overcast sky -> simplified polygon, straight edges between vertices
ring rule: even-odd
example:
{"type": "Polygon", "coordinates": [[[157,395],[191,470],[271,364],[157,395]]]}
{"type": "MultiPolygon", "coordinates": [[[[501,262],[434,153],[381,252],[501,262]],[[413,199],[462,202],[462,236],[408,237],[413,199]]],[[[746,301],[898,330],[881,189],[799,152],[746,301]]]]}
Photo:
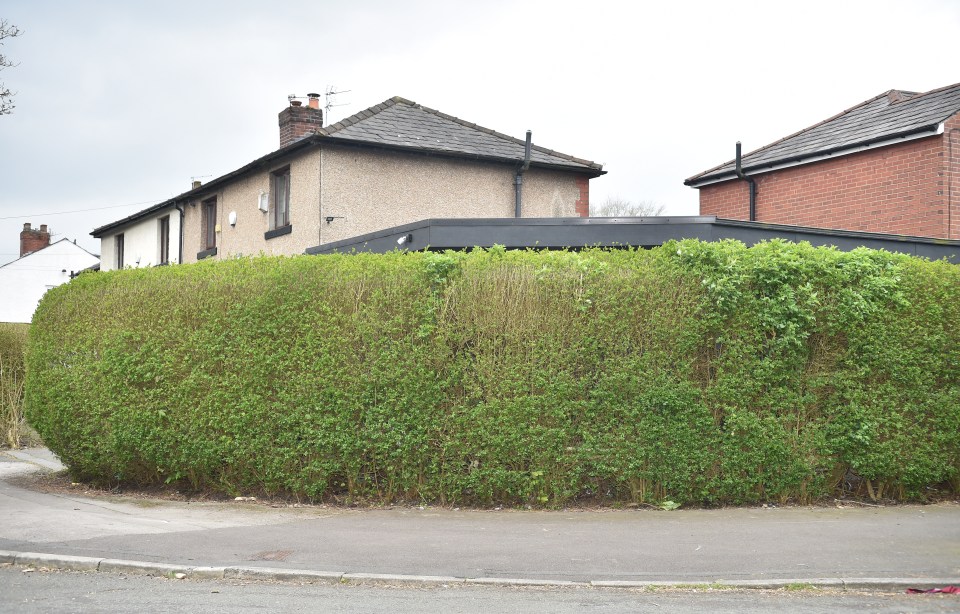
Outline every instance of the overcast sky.
{"type": "Polygon", "coordinates": [[[669,215],[697,215],[697,191],[683,186],[683,179],[732,158],[737,139],[750,151],[892,88],[925,91],[960,81],[960,72],[952,68],[960,22],[960,3],[955,0],[754,2],[452,1],[264,2],[232,1],[94,2],[7,0],[0,7],[0,17],[24,30],[21,37],[6,40],[1,52],[20,65],[0,72],[0,80],[16,93],[14,114],[0,116],[0,264],[16,258],[22,223],[48,224],[57,238],[66,237],[99,254],[99,245],[89,231],[189,189],[192,176],[210,180],[278,148],[277,113],[287,105],[287,95],[340,89],[331,119],[337,120],[396,95],[519,138],[530,128],[536,144],[602,163],[609,174],[590,182],[594,204],[612,196],[663,203],[669,215]]]}

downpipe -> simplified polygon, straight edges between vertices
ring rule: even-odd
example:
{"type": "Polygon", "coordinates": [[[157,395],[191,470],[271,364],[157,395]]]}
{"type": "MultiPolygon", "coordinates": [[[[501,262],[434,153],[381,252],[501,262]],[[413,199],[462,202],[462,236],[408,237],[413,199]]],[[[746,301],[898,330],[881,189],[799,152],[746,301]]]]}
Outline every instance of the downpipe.
{"type": "Polygon", "coordinates": [[[737,141],[736,145],[735,172],[738,178],[748,182],[749,186],[749,221],[756,221],[756,181],[742,172],[741,142],[737,141]]]}
{"type": "Polygon", "coordinates": [[[515,178],[515,218],[520,218],[522,209],[522,193],[523,175],[529,167],[530,163],[532,142],[532,132],[527,129],[526,134],[525,151],[523,163],[517,171],[515,178]]]}

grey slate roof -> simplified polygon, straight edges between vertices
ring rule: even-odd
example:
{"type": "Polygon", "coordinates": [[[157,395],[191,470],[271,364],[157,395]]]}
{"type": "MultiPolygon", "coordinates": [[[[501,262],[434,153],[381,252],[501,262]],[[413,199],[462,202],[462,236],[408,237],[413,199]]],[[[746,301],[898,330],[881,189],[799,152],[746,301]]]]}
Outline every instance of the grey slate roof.
{"type": "MultiPolygon", "coordinates": [[[[358,142],[378,146],[398,147],[442,154],[499,160],[523,161],[526,142],[423,106],[400,97],[394,97],[325,128],[318,133],[331,139],[358,142]]],[[[531,162],[535,165],[582,169],[592,175],[602,174],[602,165],[534,145],[531,154],[531,162]]]]}
{"type": "MultiPolygon", "coordinates": [[[[803,163],[804,159],[834,153],[900,137],[905,137],[925,132],[933,134],[941,122],[960,111],[960,83],[923,93],[892,90],[883,93],[824,121],[742,156],[743,172],[762,172],[766,168],[789,162],[803,163]]],[[[684,184],[694,186],[715,180],[735,177],[733,160],[686,179],[684,184]]]]}

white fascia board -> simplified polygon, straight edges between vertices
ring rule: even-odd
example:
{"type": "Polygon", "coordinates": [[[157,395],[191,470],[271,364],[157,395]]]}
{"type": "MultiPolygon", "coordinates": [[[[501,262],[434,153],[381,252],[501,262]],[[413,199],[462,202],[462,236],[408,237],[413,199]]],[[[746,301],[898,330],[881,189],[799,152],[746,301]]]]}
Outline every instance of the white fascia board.
{"type": "MultiPolygon", "coordinates": [[[[942,121],[935,129],[900,137],[885,140],[821,155],[815,155],[797,160],[751,169],[744,169],[744,173],[748,173],[751,177],[783,169],[841,157],[865,151],[884,147],[909,141],[943,134],[945,125],[942,121]]],[[[717,183],[721,183],[738,179],[737,175],[716,178],[696,183],[689,187],[698,188],[717,183]]]]}

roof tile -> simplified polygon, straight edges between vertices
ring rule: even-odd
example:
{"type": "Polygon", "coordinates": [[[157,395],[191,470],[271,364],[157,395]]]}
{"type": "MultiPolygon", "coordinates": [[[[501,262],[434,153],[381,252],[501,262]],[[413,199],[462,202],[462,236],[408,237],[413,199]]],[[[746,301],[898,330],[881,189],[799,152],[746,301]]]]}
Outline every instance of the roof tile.
{"type": "MultiPolygon", "coordinates": [[[[433,152],[520,161],[524,157],[525,142],[493,130],[420,105],[400,97],[395,97],[385,102],[369,108],[326,128],[324,133],[328,138],[362,142],[382,146],[394,146],[433,152]]],[[[594,172],[600,171],[602,165],[533,145],[531,159],[534,164],[580,168],[594,172]]]]}
{"type": "MultiPolygon", "coordinates": [[[[846,150],[884,140],[935,129],[941,122],[960,111],[960,83],[919,94],[900,90],[890,90],[812,126],[744,155],[741,160],[744,171],[756,171],[779,164],[846,150]]],[[[734,175],[734,161],[730,161],[686,179],[685,184],[694,185],[734,175]]]]}

